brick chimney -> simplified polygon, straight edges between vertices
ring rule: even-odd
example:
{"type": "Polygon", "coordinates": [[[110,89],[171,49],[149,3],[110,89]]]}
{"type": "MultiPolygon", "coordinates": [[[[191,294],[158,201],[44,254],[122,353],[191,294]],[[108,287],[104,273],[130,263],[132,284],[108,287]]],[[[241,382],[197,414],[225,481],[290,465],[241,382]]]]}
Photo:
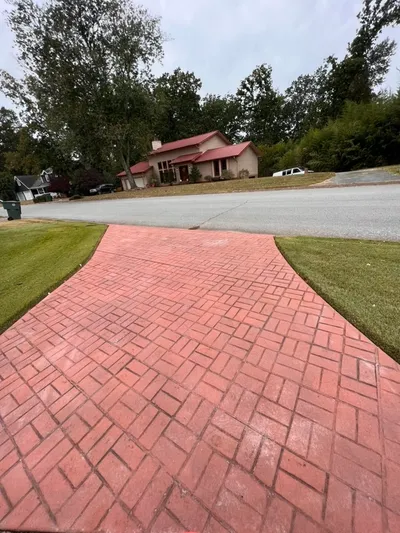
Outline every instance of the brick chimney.
{"type": "Polygon", "coordinates": [[[162,147],[162,142],[159,140],[153,140],[152,143],[152,150],[155,151],[162,147]]]}

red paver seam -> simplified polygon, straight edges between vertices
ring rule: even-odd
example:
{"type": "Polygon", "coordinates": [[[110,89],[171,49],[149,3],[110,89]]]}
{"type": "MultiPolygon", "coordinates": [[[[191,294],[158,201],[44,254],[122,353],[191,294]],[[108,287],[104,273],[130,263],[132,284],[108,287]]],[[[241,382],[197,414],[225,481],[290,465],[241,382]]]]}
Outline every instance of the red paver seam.
{"type": "Polygon", "coordinates": [[[126,529],[156,531],[163,527],[216,531],[230,530],[273,531],[272,525],[300,530],[359,531],[369,511],[376,531],[392,527],[400,510],[398,466],[399,429],[396,400],[399,394],[399,367],[328,306],[290,269],[268,236],[119,227],[111,225],[91,262],[1,336],[3,354],[0,364],[0,414],[4,430],[0,446],[0,527],[37,529],[103,529],[118,532],[126,529]],[[14,491],[9,480],[16,480],[20,490],[14,491]],[[375,370],[381,368],[382,377],[376,381],[375,370]]]}

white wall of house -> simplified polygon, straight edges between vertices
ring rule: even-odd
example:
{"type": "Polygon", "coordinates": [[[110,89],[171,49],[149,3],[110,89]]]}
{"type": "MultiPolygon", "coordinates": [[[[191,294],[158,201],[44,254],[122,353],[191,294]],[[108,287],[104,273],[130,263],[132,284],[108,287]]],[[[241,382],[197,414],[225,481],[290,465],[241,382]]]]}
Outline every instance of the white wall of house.
{"type": "MultiPolygon", "coordinates": [[[[146,173],[134,175],[134,179],[136,186],[140,188],[144,188],[148,186],[150,183],[150,179],[152,175],[153,171],[152,169],[149,169],[146,173]]],[[[132,186],[127,177],[122,177],[121,179],[121,183],[123,190],[128,190],[132,189],[132,186]]]]}
{"type": "Polygon", "coordinates": [[[258,165],[259,161],[257,156],[252,149],[249,147],[237,158],[238,172],[243,169],[248,169],[250,177],[258,177],[258,165]]]}
{"type": "Polygon", "coordinates": [[[18,192],[17,195],[19,201],[26,201],[33,200],[34,197],[32,192],[31,190],[27,190],[23,192],[18,192]]]}

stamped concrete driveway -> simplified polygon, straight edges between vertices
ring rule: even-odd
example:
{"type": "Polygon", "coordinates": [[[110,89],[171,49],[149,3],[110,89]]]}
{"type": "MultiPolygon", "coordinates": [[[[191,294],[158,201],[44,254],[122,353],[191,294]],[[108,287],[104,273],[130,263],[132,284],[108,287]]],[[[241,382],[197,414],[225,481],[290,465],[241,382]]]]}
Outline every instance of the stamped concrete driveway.
{"type": "Polygon", "coordinates": [[[398,533],[400,529],[400,368],[322,300],[290,268],[276,248],[272,237],[264,235],[111,226],[90,262],[1,336],[0,397],[0,529],[7,530],[130,533],[138,532],[261,533],[398,533]]]}

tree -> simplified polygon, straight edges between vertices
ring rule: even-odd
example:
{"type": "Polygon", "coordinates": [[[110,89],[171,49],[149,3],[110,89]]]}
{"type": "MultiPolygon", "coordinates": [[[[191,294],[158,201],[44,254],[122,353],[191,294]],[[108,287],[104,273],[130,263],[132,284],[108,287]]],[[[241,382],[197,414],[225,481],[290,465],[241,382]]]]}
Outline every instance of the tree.
{"type": "Polygon", "coordinates": [[[307,75],[302,75],[297,78],[285,92],[283,111],[283,119],[285,126],[285,132],[288,138],[293,139],[299,139],[312,127],[317,127],[325,124],[326,120],[327,107],[326,92],[327,66],[325,65],[316,70],[315,74],[307,75]]]}
{"type": "Polygon", "coordinates": [[[154,90],[157,114],[155,129],[156,135],[164,142],[168,142],[192,136],[201,133],[201,127],[199,123],[200,115],[200,97],[199,92],[202,85],[200,79],[195,76],[193,72],[185,72],[178,68],[171,74],[164,74],[156,80],[154,90]]]}
{"type": "Polygon", "coordinates": [[[190,172],[189,177],[189,182],[192,183],[196,183],[200,181],[202,177],[202,175],[199,169],[196,165],[193,165],[190,172]]]}
{"type": "Polygon", "coordinates": [[[236,97],[230,94],[223,96],[209,94],[201,101],[201,115],[200,122],[202,132],[218,130],[228,137],[232,142],[236,142],[240,140],[242,133],[241,131],[242,127],[240,119],[240,105],[236,97]]]}
{"type": "Polygon", "coordinates": [[[17,138],[17,143],[14,151],[5,153],[5,169],[13,175],[39,175],[45,165],[42,165],[41,157],[37,154],[38,143],[30,134],[28,128],[24,127],[20,129],[17,138]]]}
{"type": "Polygon", "coordinates": [[[334,118],[338,117],[343,110],[346,101],[359,103],[371,101],[374,96],[374,89],[383,82],[390,66],[390,61],[396,49],[396,43],[388,38],[379,42],[380,35],[385,27],[396,25],[400,22],[400,4],[398,0],[364,0],[363,6],[358,16],[361,24],[353,41],[349,44],[347,53],[343,60],[339,62],[336,57],[330,56],[325,63],[329,71],[326,82],[325,91],[330,101],[329,117],[334,118]]]}
{"type": "Polygon", "coordinates": [[[9,24],[14,34],[18,59],[24,74],[20,81],[5,72],[1,76],[1,89],[22,108],[26,120],[35,126],[38,132],[46,133],[67,157],[80,161],[85,168],[109,169],[119,163],[130,176],[131,155],[140,152],[148,140],[147,132],[143,135],[142,126],[147,120],[146,109],[149,102],[149,83],[151,65],[162,57],[163,36],[157,18],[153,17],[143,8],[132,4],[131,0],[50,0],[39,6],[32,0],[11,0],[12,8],[8,18],[9,24]]]}
{"type": "Polygon", "coordinates": [[[272,144],[281,140],[282,134],[282,111],[283,97],[274,89],[272,81],[272,67],[264,64],[254,69],[251,75],[250,75],[242,81],[237,92],[237,97],[241,110],[242,125],[245,136],[254,142],[272,144]]]}
{"type": "Polygon", "coordinates": [[[1,107],[0,110],[0,172],[4,171],[5,165],[5,154],[15,150],[18,140],[18,132],[20,126],[16,115],[14,111],[1,107]]]}
{"type": "Polygon", "coordinates": [[[0,200],[5,201],[11,201],[16,200],[16,185],[13,177],[5,172],[0,172],[0,200]]]}

